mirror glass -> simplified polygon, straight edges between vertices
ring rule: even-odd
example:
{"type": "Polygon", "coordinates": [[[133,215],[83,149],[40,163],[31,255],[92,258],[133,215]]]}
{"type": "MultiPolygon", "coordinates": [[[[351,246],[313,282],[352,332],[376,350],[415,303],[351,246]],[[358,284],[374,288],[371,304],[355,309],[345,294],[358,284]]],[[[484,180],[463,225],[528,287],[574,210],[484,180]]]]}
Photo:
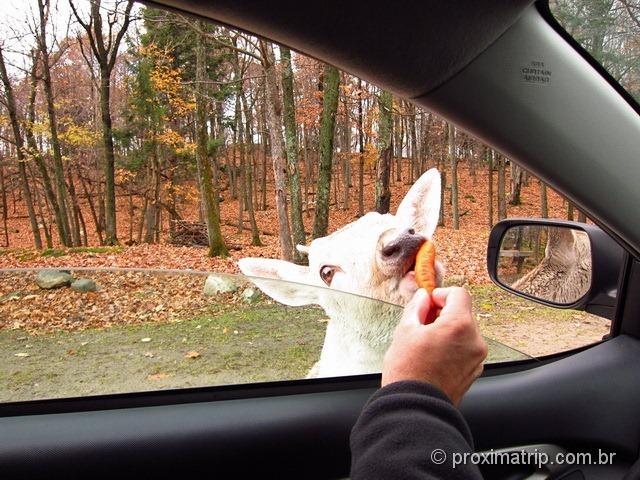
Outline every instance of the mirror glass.
{"type": "Polygon", "coordinates": [[[570,305],[581,299],[588,291],[591,285],[592,276],[591,247],[589,238],[585,231],[572,228],[534,224],[513,226],[505,232],[501,242],[496,273],[498,281],[511,289],[535,298],[560,305],[570,305]]]}

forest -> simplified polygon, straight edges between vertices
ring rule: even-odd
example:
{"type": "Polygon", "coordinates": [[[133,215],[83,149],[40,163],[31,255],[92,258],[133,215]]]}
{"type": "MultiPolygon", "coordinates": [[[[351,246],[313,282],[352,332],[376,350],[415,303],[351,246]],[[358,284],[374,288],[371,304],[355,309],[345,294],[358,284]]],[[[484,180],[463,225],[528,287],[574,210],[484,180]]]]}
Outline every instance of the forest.
{"type": "MultiPolygon", "coordinates": [[[[428,168],[436,167],[442,174],[442,209],[436,238],[450,271],[465,275],[471,283],[485,281],[483,257],[489,228],[507,215],[557,217],[586,221],[584,213],[510,159],[439,117],[361,79],[269,41],[225,27],[120,0],[30,0],[0,20],[4,34],[0,49],[0,266],[68,261],[71,253],[78,254],[75,263],[234,270],[232,259],[248,255],[277,257],[304,263],[294,246],[324,236],[369,211],[392,212],[410,186],[428,168]]],[[[640,2],[633,0],[552,0],[550,7],[558,20],[635,98],[639,98],[640,2]]]]}

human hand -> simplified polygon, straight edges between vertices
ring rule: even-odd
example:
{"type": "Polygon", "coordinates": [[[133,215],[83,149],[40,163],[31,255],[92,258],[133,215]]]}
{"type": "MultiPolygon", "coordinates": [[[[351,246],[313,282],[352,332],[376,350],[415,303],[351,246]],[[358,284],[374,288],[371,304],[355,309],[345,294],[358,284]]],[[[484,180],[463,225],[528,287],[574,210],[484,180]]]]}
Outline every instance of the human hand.
{"type": "Polygon", "coordinates": [[[403,316],[395,331],[392,343],[385,355],[383,363],[382,386],[402,380],[415,380],[429,383],[439,388],[447,395],[454,405],[458,405],[463,395],[483,370],[483,362],[487,355],[488,350],[472,314],[470,294],[464,289],[457,287],[435,289],[431,296],[423,289],[419,289],[405,308],[403,316]]]}

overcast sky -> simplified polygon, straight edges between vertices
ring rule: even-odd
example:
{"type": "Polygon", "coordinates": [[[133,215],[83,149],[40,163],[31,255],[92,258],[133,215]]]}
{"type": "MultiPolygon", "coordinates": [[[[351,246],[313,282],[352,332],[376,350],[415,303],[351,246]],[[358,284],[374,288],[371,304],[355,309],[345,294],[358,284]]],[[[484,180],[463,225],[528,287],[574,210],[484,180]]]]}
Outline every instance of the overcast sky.
{"type": "MultiPolygon", "coordinates": [[[[34,15],[37,19],[37,0],[0,0],[0,36],[8,63],[19,67],[24,65],[25,59],[18,52],[28,52],[33,42],[33,38],[29,35],[30,27],[29,22],[33,22],[34,15]]],[[[49,35],[55,32],[57,38],[62,39],[70,27],[70,34],[76,31],[78,27],[74,21],[72,11],[67,0],[52,0],[52,20],[48,26],[49,35]],[[72,23],[69,27],[70,18],[72,23]]],[[[77,9],[83,12],[88,12],[89,0],[74,0],[77,9]]],[[[107,11],[113,8],[114,2],[110,0],[103,0],[103,10],[107,11]]]]}

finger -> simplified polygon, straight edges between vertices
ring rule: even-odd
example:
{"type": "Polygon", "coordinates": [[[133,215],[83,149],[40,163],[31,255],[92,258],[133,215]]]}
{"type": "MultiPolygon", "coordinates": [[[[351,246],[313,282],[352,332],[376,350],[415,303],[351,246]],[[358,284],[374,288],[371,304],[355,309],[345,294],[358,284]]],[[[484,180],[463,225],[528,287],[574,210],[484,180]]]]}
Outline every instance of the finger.
{"type": "Polygon", "coordinates": [[[406,306],[400,323],[407,325],[414,325],[423,323],[427,316],[427,314],[431,308],[431,297],[425,289],[418,289],[412,298],[406,306]]]}
{"type": "Polygon", "coordinates": [[[471,310],[471,297],[465,289],[460,287],[451,287],[447,288],[437,288],[432,292],[433,302],[437,307],[442,308],[441,314],[468,314],[471,310]]]}
{"type": "Polygon", "coordinates": [[[473,373],[473,376],[474,380],[481,376],[482,373],[484,369],[484,364],[485,363],[481,362],[480,363],[476,368],[473,373]]]}

